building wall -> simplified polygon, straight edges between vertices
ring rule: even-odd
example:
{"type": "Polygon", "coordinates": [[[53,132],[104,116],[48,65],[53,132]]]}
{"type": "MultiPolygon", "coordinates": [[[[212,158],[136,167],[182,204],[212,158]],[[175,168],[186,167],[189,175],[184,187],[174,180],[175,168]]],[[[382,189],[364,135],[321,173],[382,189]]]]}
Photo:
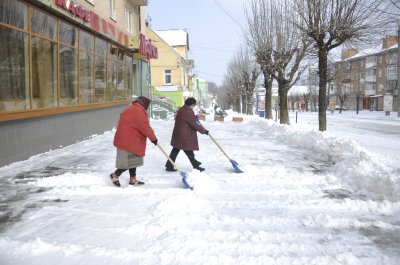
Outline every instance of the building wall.
{"type": "MultiPolygon", "coordinates": [[[[2,12],[2,19],[0,23],[0,40],[2,48],[12,49],[13,53],[1,53],[2,59],[15,64],[19,64],[24,67],[10,67],[6,64],[1,64],[0,84],[0,166],[24,159],[39,153],[71,144],[91,136],[112,129],[118,122],[119,114],[132,100],[132,94],[150,96],[147,61],[133,59],[133,51],[124,38],[118,40],[119,33],[133,36],[133,32],[126,31],[125,18],[125,6],[135,9],[134,3],[146,1],[116,0],[116,21],[110,20],[109,0],[94,0],[94,6],[83,0],[74,1],[75,5],[80,6],[87,11],[93,11],[106,22],[115,26],[115,36],[111,31],[111,26],[105,34],[103,24],[100,31],[93,28],[90,21],[86,21],[50,0],[2,0],[0,4],[2,9],[9,9],[12,16],[18,9],[16,18],[23,20],[17,28],[8,17],[6,12],[2,12]],[[31,32],[27,15],[29,11],[45,14],[47,19],[57,21],[45,24],[56,29],[47,31],[39,27],[39,32],[31,32]],[[67,43],[61,39],[62,34],[49,38],[41,35],[57,31],[57,27],[62,24],[67,24],[77,29],[72,38],[77,40],[76,44],[67,43]],[[67,51],[75,51],[75,59],[71,59],[70,64],[76,66],[69,71],[62,71],[61,57],[68,55],[67,51]],[[91,50],[81,45],[80,35],[86,33],[94,41],[91,50]],[[86,88],[81,86],[87,77],[93,75],[87,83],[91,84],[90,93],[92,101],[85,102],[86,88]],[[62,96],[61,79],[64,83],[63,88],[77,87],[73,96],[62,96]],[[19,46],[6,44],[9,36],[26,36],[17,38],[19,46]],[[98,64],[92,59],[90,68],[83,58],[104,59],[104,64],[98,64]],[[10,75],[6,68],[24,70],[27,74],[14,73],[10,75]],[[107,47],[103,53],[98,50],[98,44],[106,42],[107,47]],[[47,52],[49,45],[42,45],[46,42],[52,42],[53,50],[47,52]],[[121,77],[120,68],[125,77],[117,81],[117,76],[121,77]],[[73,103],[65,105],[65,99],[70,99],[73,103]],[[116,70],[109,71],[113,61],[116,70]],[[66,73],[77,79],[70,80],[66,73]],[[82,74],[85,68],[90,75],[82,74]],[[32,67],[38,67],[37,71],[33,72],[32,67]],[[91,56],[79,56],[91,53],[91,56]],[[18,46],[23,47],[16,52],[18,46]],[[49,62],[57,62],[48,66],[49,62]],[[26,91],[20,88],[26,86],[26,91]],[[102,93],[97,96],[99,89],[102,93]]],[[[136,13],[132,11],[132,23],[139,20],[136,13]]],[[[141,20],[144,26],[144,8],[140,7],[141,20]]],[[[33,21],[38,24],[45,20],[33,21]]]]}
{"type": "Polygon", "coordinates": [[[117,106],[106,108],[83,111],[28,119],[8,121],[0,123],[0,167],[17,161],[24,160],[33,155],[76,143],[78,141],[86,139],[92,135],[96,134],[100,134],[110,130],[117,125],[120,113],[127,106],[117,106]]]}
{"type": "Polygon", "coordinates": [[[152,87],[165,86],[164,77],[164,69],[172,69],[172,86],[181,86],[182,72],[182,67],[184,64],[183,58],[170,46],[153,31],[148,28],[147,32],[148,36],[152,41],[156,43],[158,50],[158,58],[150,60],[151,69],[152,87]]]}
{"type": "Polygon", "coordinates": [[[344,104],[345,108],[356,109],[356,98],[358,94],[361,98],[360,103],[360,108],[383,111],[383,94],[389,94],[394,95],[393,106],[393,111],[397,110],[397,70],[396,72],[398,62],[397,58],[398,48],[394,46],[397,42],[397,37],[390,36],[383,40],[382,49],[373,53],[359,54],[357,49],[350,49],[342,52],[342,60],[336,63],[335,83],[336,87],[336,95],[340,95],[343,93],[348,93],[348,98],[344,104]],[[389,74],[387,70],[394,67],[394,71],[389,74]],[[396,89],[389,89],[395,85],[396,89]]]}

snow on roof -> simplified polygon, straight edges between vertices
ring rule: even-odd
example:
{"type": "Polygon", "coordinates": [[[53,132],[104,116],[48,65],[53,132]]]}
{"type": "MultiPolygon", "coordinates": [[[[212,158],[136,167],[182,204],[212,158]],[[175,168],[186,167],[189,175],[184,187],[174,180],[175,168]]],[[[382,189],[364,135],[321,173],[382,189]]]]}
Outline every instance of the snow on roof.
{"type": "Polygon", "coordinates": [[[304,94],[308,93],[309,87],[310,86],[292,86],[289,91],[288,93],[289,95],[294,94],[304,94]]]}
{"type": "Polygon", "coordinates": [[[351,57],[345,59],[342,61],[347,61],[355,59],[362,57],[365,57],[378,54],[391,49],[396,49],[398,46],[398,44],[395,44],[385,49],[381,48],[381,46],[380,45],[374,48],[370,48],[359,51],[357,54],[351,57]]]}
{"type": "Polygon", "coordinates": [[[155,31],[157,35],[158,35],[166,42],[172,47],[177,46],[189,46],[188,39],[188,34],[186,31],[178,29],[173,29],[175,30],[157,30],[155,31]]]}

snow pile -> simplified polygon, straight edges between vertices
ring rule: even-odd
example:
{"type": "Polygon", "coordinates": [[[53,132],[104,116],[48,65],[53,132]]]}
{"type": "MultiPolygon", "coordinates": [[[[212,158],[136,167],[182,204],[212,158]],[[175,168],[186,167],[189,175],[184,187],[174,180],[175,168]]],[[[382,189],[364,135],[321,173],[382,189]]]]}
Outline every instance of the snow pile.
{"type": "Polygon", "coordinates": [[[311,150],[317,155],[333,163],[336,169],[335,176],[343,187],[359,195],[369,197],[372,199],[396,201],[400,200],[400,169],[387,167],[383,158],[376,154],[367,151],[354,141],[350,140],[342,139],[330,135],[329,132],[322,132],[311,130],[295,128],[288,126],[278,124],[272,121],[262,120],[265,130],[270,134],[272,134],[281,140],[291,143],[303,148],[311,150]]]}
{"type": "Polygon", "coordinates": [[[192,172],[187,173],[187,177],[186,179],[190,186],[191,185],[196,192],[205,193],[211,193],[215,192],[219,190],[219,187],[216,181],[213,180],[210,176],[205,173],[202,173],[196,170],[190,171],[192,172]]]}

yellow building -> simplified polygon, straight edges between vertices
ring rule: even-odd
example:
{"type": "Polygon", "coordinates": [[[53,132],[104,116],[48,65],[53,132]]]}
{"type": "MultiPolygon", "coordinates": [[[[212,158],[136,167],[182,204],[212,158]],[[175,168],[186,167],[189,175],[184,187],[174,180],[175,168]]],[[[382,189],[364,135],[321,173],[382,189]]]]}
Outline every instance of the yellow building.
{"type": "Polygon", "coordinates": [[[148,61],[152,57],[157,57],[156,47],[146,38],[145,9],[149,0],[0,0],[0,151],[0,166],[16,161],[25,159],[32,155],[62,146],[71,144],[95,134],[102,133],[115,127],[121,111],[132,101],[132,97],[143,95],[150,97],[150,86],[148,61]]]}
{"type": "Polygon", "coordinates": [[[188,32],[181,30],[164,30],[154,31],[148,28],[147,30],[147,34],[159,51],[157,60],[150,60],[151,76],[151,81],[153,92],[153,98],[156,100],[161,100],[171,104],[175,109],[183,105],[184,99],[192,95],[189,91],[192,85],[190,82],[188,71],[193,68],[193,60],[188,60],[189,42],[188,32]]]}

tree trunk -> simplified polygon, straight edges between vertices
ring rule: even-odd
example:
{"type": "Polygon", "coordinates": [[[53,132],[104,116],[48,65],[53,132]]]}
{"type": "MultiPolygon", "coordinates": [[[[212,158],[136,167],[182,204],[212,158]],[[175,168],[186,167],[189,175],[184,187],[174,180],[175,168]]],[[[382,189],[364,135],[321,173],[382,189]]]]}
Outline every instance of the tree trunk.
{"type": "Polygon", "coordinates": [[[240,113],[241,109],[240,103],[241,99],[240,100],[240,95],[238,92],[234,97],[234,101],[233,105],[234,107],[234,111],[240,113]]]}
{"type": "Polygon", "coordinates": [[[284,84],[279,84],[279,101],[280,119],[280,124],[285,124],[289,125],[290,124],[289,117],[288,108],[287,101],[288,103],[287,96],[288,93],[287,84],[283,83],[284,84]]]}
{"type": "Polygon", "coordinates": [[[358,95],[356,95],[356,113],[359,114],[359,106],[360,96],[358,95]]]}
{"type": "Polygon", "coordinates": [[[247,104],[247,100],[246,95],[244,92],[241,97],[241,113],[244,114],[246,113],[247,104]]]}
{"type": "Polygon", "coordinates": [[[271,105],[272,107],[272,79],[270,75],[269,75],[267,71],[263,71],[264,79],[264,86],[266,90],[265,95],[265,119],[273,119],[272,110],[271,105]]]}
{"type": "Polygon", "coordinates": [[[326,113],[327,105],[326,89],[327,81],[327,62],[328,52],[323,47],[319,47],[318,58],[319,56],[319,130],[322,131],[326,131],[327,127],[326,113]]]}
{"type": "Polygon", "coordinates": [[[247,98],[247,103],[246,114],[249,115],[253,115],[253,100],[252,95],[248,95],[247,98]]]}

